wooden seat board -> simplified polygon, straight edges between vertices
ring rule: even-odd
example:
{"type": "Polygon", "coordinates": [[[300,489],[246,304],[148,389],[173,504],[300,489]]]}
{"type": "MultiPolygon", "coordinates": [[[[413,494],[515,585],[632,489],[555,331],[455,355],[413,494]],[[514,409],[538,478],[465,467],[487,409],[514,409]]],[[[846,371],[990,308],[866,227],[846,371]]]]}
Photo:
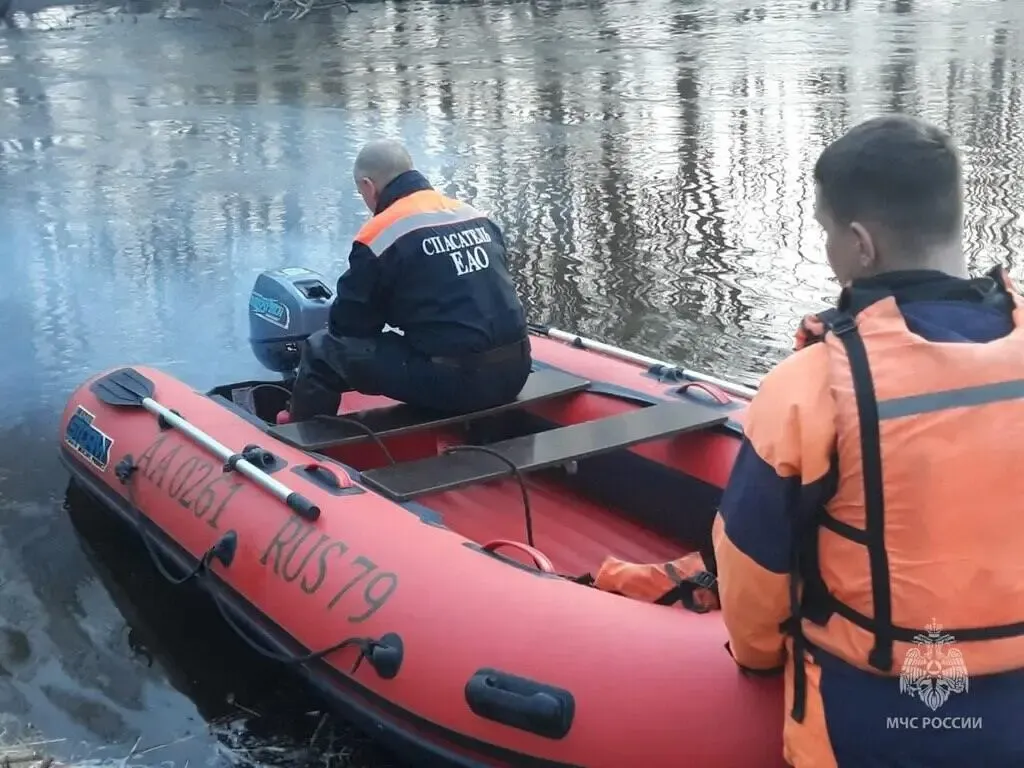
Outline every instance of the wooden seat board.
{"type": "MultiPolygon", "coordinates": [[[[484,446],[487,450],[496,452],[513,463],[522,472],[534,471],[624,448],[646,441],[700,430],[724,424],[728,417],[707,406],[690,402],[667,402],[614,416],[518,437],[484,446]]],[[[511,468],[503,461],[485,451],[464,451],[402,463],[363,472],[363,480],[366,486],[396,501],[406,501],[424,494],[452,489],[509,475],[511,468]]]]}
{"type": "Polygon", "coordinates": [[[346,414],[342,418],[331,416],[319,416],[314,419],[270,427],[270,434],[288,444],[304,450],[318,451],[359,442],[369,439],[367,432],[345,421],[352,419],[360,422],[379,437],[386,438],[421,430],[450,426],[509,411],[585,390],[591,385],[590,381],[557,369],[544,369],[532,372],[516,400],[491,408],[466,414],[441,413],[403,404],[346,414]]]}

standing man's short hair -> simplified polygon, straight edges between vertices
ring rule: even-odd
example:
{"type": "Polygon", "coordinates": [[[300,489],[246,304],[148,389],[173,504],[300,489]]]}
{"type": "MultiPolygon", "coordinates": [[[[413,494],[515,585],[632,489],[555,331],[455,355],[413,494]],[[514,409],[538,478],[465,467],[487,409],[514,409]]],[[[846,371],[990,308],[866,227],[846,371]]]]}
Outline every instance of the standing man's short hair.
{"type": "Polygon", "coordinates": [[[962,172],[958,152],[949,133],[923,120],[900,113],[871,119],[856,126],[826,148],[815,163],[814,176],[822,200],[837,223],[848,224],[854,221],[882,228],[911,255],[961,236],[963,215],[962,172]]]}

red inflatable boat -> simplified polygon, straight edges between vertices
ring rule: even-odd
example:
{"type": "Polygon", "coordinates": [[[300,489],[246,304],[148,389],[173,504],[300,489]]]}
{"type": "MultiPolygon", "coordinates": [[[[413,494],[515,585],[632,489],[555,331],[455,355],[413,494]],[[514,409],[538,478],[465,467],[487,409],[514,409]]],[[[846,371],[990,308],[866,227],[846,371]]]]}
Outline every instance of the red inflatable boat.
{"type": "MultiPolygon", "coordinates": [[[[425,412],[378,397],[345,394],[341,415],[279,426],[272,424],[288,393],[282,382],[240,382],[202,393],[159,371],[140,367],[111,370],[84,383],[72,396],[63,417],[61,456],[77,482],[134,526],[165,576],[178,582],[195,579],[242,638],[272,660],[293,666],[333,699],[340,711],[422,765],[620,768],[737,768],[781,766],[782,681],[744,677],[723,647],[727,638],[720,614],[632,600],[578,582],[610,555],[637,563],[664,562],[708,544],[714,512],[738,448],[748,389],[548,328],[533,328],[534,372],[515,404],[465,416],[425,412]]],[[[324,323],[332,292],[316,273],[294,268],[263,273],[249,301],[253,349],[267,367],[286,373],[295,364],[298,340],[324,323]]]]}

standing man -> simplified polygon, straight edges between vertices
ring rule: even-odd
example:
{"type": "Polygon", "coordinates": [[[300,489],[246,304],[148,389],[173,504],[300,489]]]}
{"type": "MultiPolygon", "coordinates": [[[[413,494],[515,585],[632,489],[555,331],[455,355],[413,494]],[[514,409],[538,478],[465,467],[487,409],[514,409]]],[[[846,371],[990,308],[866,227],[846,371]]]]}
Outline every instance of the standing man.
{"type": "Polygon", "coordinates": [[[767,375],[749,410],[744,441],[715,521],[714,540],[720,595],[732,656],[749,672],[786,671],[785,758],[796,768],[939,768],[971,765],[1024,766],[1024,450],[1024,304],[1001,270],[969,280],[962,245],[962,179],[959,158],[948,134],[921,120],[895,114],[861,123],[825,149],[815,165],[816,217],[826,233],[826,255],[843,288],[837,308],[805,320],[798,337],[798,350],[767,375]]]}
{"type": "Polygon", "coordinates": [[[355,162],[353,179],[365,204],[374,215],[357,234],[350,254],[348,270],[340,277],[326,330],[311,335],[304,343],[290,407],[290,421],[337,413],[342,392],[353,389],[370,394],[380,394],[415,405],[454,412],[471,412],[515,400],[532,369],[525,313],[508,270],[504,240],[500,228],[480,211],[436,192],[424,176],[415,170],[407,149],[395,141],[377,140],[364,145],[355,162]],[[385,324],[401,329],[405,335],[382,332],[385,324]]]}

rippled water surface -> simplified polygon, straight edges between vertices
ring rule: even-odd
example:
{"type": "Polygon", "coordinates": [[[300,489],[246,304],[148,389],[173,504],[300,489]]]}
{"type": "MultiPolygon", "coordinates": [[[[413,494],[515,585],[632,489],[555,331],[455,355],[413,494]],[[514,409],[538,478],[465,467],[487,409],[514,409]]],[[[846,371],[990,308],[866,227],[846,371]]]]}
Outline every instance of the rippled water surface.
{"type": "MultiPolygon", "coordinates": [[[[1024,5],[1010,0],[851,0],[522,2],[386,2],[358,4],[357,11],[261,25],[228,8],[78,12],[50,9],[0,34],[0,579],[0,710],[40,728],[66,754],[104,744],[140,763],[217,764],[240,731],[208,737],[205,723],[250,716],[248,749],[281,728],[249,713],[280,683],[266,667],[226,664],[246,656],[193,614],[145,616],[148,603],[173,604],[177,597],[143,589],[131,563],[111,574],[91,565],[120,551],[103,540],[103,558],[87,554],[61,506],[66,480],[55,461],[58,412],[74,386],[91,372],[123,361],[155,364],[199,387],[261,373],[246,345],[245,296],[261,269],[300,263],[336,277],[365,213],[349,179],[358,144],[382,131],[405,138],[424,171],[444,190],[490,211],[507,229],[514,267],[533,318],[750,383],[788,352],[794,322],[835,295],[812,214],[811,165],[824,144],[858,120],[888,109],[913,111],[950,128],[963,148],[968,178],[968,238],[972,265],[979,270],[1002,260],[1021,278],[1022,65],[1024,5]],[[130,600],[117,591],[123,581],[136,590],[130,600]]],[[[289,726],[305,746],[325,740],[317,716],[304,714],[289,726]]],[[[298,692],[286,711],[300,712],[305,703],[298,692]]]]}

